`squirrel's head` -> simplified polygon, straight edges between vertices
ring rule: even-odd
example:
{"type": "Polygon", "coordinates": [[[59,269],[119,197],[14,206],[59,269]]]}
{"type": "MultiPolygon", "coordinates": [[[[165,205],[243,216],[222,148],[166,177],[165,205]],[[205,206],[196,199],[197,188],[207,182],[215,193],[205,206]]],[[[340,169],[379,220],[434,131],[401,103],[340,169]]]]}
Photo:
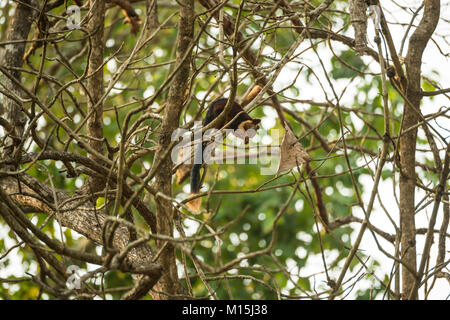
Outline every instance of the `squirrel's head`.
{"type": "Polygon", "coordinates": [[[255,119],[251,119],[241,122],[238,126],[238,132],[241,131],[237,135],[237,136],[242,138],[245,140],[245,144],[248,144],[249,140],[249,138],[253,138],[256,134],[256,130],[260,129],[259,128],[259,124],[261,121],[261,119],[253,118],[255,119]]]}

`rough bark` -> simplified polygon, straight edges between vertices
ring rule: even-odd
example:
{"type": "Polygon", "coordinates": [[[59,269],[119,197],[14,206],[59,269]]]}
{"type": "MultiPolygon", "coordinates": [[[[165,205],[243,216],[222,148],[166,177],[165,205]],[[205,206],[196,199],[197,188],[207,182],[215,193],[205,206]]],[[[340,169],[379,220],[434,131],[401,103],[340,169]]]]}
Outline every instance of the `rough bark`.
{"type": "MultiPolygon", "coordinates": [[[[20,188],[18,179],[10,177],[0,180],[0,187],[19,205],[33,210],[37,212],[44,212],[54,216],[60,225],[67,227],[85,236],[96,243],[103,244],[103,229],[108,216],[103,210],[97,210],[85,200],[73,201],[67,201],[71,197],[64,192],[58,192],[55,194],[52,189],[29,175],[24,174],[19,177],[20,183],[20,188]],[[61,204],[56,211],[47,204],[61,204]]],[[[158,279],[161,272],[160,265],[151,261],[153,255],[152,251],[148,245],[142,244],[130,250],[126,256],[125,263],[122,267],[133,272],[142,273],[147,273],[152,275],[153,283],[158,279]]],[[[114,248],[119,250],[124,250],[128,244],[130,238],[128,228],[123,225],[119,225],[114,234],[112,243],[114,248]]]]}
{"type": "MultiPolygon", "coordinates": [[[[402,261],[408,266],[402,265],[402,297],[405,299],[409,298],[416,299],[418,298],[417,288],[414,288],[417,274],[409,271],[408,268],[417,271],[416,260],[415,199],[416,171],[415,173],[415,166],[417,128],[402,135],[400,142],[401,173],[400,178],[400,211],[401,245],[402,243],[401,253],[402,261]]],[[[405,93],[410,105],[405,101],[403,124],[403,130],[405,131],[416,125],[419,119],[418,111],[420,107],[421,99],[421,68],[423,52],[437,25],[439,19],[440,7],[440,0],[425,0],[425,7],[423,16],[419,25],[409,40],[409,47],[405,62],[406,68],[407,85],[405,93]]]]}
{"type": "MultiPolygon", "coordinates": [[[[17,6],[13,17],[8,29],[7,36],[7,41],[12,41],[25,40],[22,42],[15,42],[6,45],[2,63],[7,68],[18,68],[22,66],[26,45],[26,41],[28,37],[33,20],[37,17],[37,11],[31,8],[37,5],[36,1],[27,1],[19,2],[17,6]]],[[[15,152],[16,147],[20,145],[20,140],[22,136],[27,119],[20,106],[12,99],[4,97],[3,103],[0,103],[0,114],[7,122],[10,125],[11,131],[7,133],[4,149],[2,155],[3,157],[11,155],[15,152]]],[[[10,78],[3,76],[2,83],[8,91],[17,96],[21,97],[21,92],[10,78]]],[[[11,76],[20,81],[21,79],[21,72],[17,70],[9,70],[11,76]]]]}
{"type": "MultiPolygon", "coordinates": [[[[102,66],[104,57],[104,35],[105,1],[91,1],[91,13],[89,18],[88,27],[90,34],[91,53],[89,58],[88,69],[89,76],[87,82],[87,87],[90,94],[87,105],[89,118],[87,122],[87,131],[89,138],[89,144],[93,149],[102,154],[104,149],[103,142],[103,103],[101,100],[103,93],[103,70],[102,66]]],[[[95,192],[103,189],[104,184],[102,180],[90,177],[87,181],[90,192],[95,192]]],[[[93,160],[100,161],[93,156],[93,160]]]]}
{"type": "Polygon", "coordinates": [[[157,1],[158,0],[146,0],[147,12],[147,20],[146,35],[147,37],[153,33],[159,26],[158,16],[157,1]]]}
{"type": "MultiPolygon", "coordinates": [[[[193,40],[194,28],[194,0],[184,0],[179,2],[180,6],[180,17],[178,27],[176,62],[177,67],[182,63],[170,87],[169,94],[161,127],[159,143],[159,148],[156,154],[154,164],[159,163],[171,142],[171,133],[178,128],[181,112],[183,105],[189,77],[191,58],[184,59],[186,54],[191,54],[188,50],[193,40]]],[[[157,290],[167,294],[155,294],[154,299],[167,299],[183,293],[183,289],[178,279],[174,248],[169,242],[158,260],[164,268],[164,273],[161,278],[156,287],[157,290]]],[[[173,236],[173,225],[174,213],[172,203],[166,199],[160,197],[155,198],[156,206],[156,217],[158,234],[173,236]]],[[[172,169],[173,165],[172,161],[165,160],[158,171],[155,176],[155,189],[160,191],[163,194],[171,197],[172,193],[172,169]]],[[[157,247],[160,248],[165,245],[165,241],[157,241],[157,247]]]]}
{"type": "Polygon", "coordinates": [[[367,43],[367,18],[366,14],[367,6],[365,0],[350,0],[350,12],[351,22],[353,26],[355,33],[355,54],[360,56],[364,54],[367,43]]]}

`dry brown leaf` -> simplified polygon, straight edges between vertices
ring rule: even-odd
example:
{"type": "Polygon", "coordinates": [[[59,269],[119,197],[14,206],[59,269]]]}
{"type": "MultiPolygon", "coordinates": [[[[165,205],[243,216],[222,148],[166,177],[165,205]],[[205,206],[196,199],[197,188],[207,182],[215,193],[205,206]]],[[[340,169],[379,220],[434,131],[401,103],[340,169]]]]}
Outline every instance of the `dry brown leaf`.
{"type": "Polygon", "coordinates": [[[279,167],[277,173],[278,174],[284,171],[301,165],[308,162],[312,159],[308,154],[295,135],[289,127],[285,127],[285,135],[284,135],[281,147],[279,167]]]}

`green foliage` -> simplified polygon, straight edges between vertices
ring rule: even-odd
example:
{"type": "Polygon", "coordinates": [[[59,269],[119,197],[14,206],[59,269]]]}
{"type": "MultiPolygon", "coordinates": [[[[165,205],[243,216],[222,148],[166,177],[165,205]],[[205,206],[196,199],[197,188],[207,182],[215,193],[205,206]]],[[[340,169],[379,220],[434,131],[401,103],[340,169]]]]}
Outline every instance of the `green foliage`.
{"type": "MultiPolygon", "coordinates": [[[[256,278],[260,282],[234,277],[235,270],[224,272],[228,279],[212,282],[215,293],[222,298],[229,298],[229,287],[234,299],[277,299],[277,294],[260,283],[274,287],[274,282],[288,296],[304,296],[304,292],[314,295],[315,279],[301,271],[311,257],[321,257],[322,252],[333,253],[337,256],[329,267],[331,271],[339,270],[338,265],[344,261],[348,253],[341,244],[351,247],[350,236],[354,230],[349,224],[336,229],[332,235],[316,229],[320,224],[315,218],[314,198],[311,182],[301,183],[296,191],[292,182],[302,174],[296,170],[265,183],[276,176],[261,176],[260,165],[217,164],[209,166],[205,181],[208,189],[213,187],[216,169],[220,177],[213,189],[218,192],[211,195],[208,202],[203,204],[209,211],[198,218],[218,230],[247,210],[238,223],[234,224],[221,235],[221,257],[223,265],[245,254],[266,248],[271,242],[276,227],[276,240],[271,256],[257,256],[240,263],[239,275],[256,278]],[[289,285],[291,280],[278,267],[289,265],[297,267],[298,275],[294,285],[289,285]],[[276,220],[277,213],[295,190],[295,195],[280,219],[276,220]]],[[[365,187],[359,181],[360,175],[369,174],[367,169],[357,168],[362,158],[358,146],[378,153],[379,141],[371,138],[384,134],[384,125],[381,94],[371,98],[370,91],[381,92],[381,81],[379,77],[362,78],[353,104],[340,109],[328,107],[326,114],[323,106],[312,104],[307,111],[298,112],[293,102],[283,101],[283,105],[288,107],[318,130],[319,134],[330,142],[330,148],[342,146],[339,113],[345,123],[347,143],[351,148],[346,159],[342,151],[334,149],[330,152],[319,147],[317,141],[307,128],[288,117],[297,136],[307,135],[300,140],[304,147],[311,147],[312,165],[319,176],[330,221],[351,215],[358,200],[352,178],[348,172],[347,161],[353,168],[354,181],[361,192],[365,187]],[[360,129],[357,123],[365,121],[360,129]],[[360,118],[351,117],[356,112],[360,118]]],[[[116,147],[127,115],[162,86],[174,67],[177,15],[148,43],[148,49],[137,57],[133,67],[124,72],[104,103],[104,137],[116,147]],[[159,66],[145,69],[138,59],[159,66]]],[[[206,36],[202,36],[195,50],[201,52],[191,64],[198,69],[190,85],[194,99],[183,111],[180,126],[194,118],[200,109],[204,94],[211,89],[208,102],[225,86],[225,80],[215,88],[211,88],[222,66],[216,60],[209,57],[216,54],[206,36]]],[[[126,59],[136,44],[136,38],[117,10],[109,10],[106,16],[106,41],[104,75],[106,80],[111,79],[118,65],[126,59]]],[[[79,77],[86,71],[87,41],[75,41],[87,36],[81,31],[73,31],[62,44],[56,43],[46,48],[48,60],[43,69],[53,68],[60,51],[65,57],[86,50],[79,58],[74,58],[69,68],[59,65],[53,77],[62,84],[73,80],[74,73],[79,77]]],[[[55,101],[52,111],[72,129],[86,135],[85,128],[79,128],[82,113],[86,111],[87,96],[81,84],[77,82],[64,93],[62,101],[55,101]]],[[[76,178],[69,178],[62,162],[47,160],[26,169],[27,173],[46,183],[52,182],[56,188],[70,192],[77,189],[86,176],[82,174],[76,178]]],[[[367,69],[367,64],[351,50],[342,50],[330,58],[331,66],[329,73],[332,80],[346,80],[358,77],[367,69]]],[[[71,152],[86,156],[86,151],[74,143],[68,144],[70,137],[59,128],[55,128],[48,117],[44,116],[46,123],[40,124],[40,131],[54,150],[71,152]]],[[[288,51],[297,34],[283,25],[263,32],[264,41],[261,46],[275,49],[281,57],[288,51]]],[[[1,283],[0,288],[0,299],[37,299],[39,292],[38,286],[29,280],[15,285],[1,283]]],[[[137,133],[135,140],[136,150],[154,147],[159,139],[159,122],[151,119],[144,122],[148,130],[137,133]]],[[[211,238],[196,243],[192,251],[212,266],[218,267],[217,243],[211,238]]],[[[132,276],[116,271],[105,273],[103,281],[105,289],[132,286],[132,276]]],[[[22,245],[16,251],[24,271],[39,272],[32,249],[22,245]]],[[[33,223],[38,226],[50,237],[59,239],[61,230],[52,219],[44,226],[48,216],[34,213],[33,223]]],[[[83,243],[84,238],[65,228],[63,232],[65,244],[77,248],[85,247],[87,252],[96,253],[96,245],[83,243]]],[[[388,91],[393,116],[399,117],[401,110],[401,97],[389,84],[388,91]]],[[[153,152],[130,166],[131,173],[142,174],[145,167],[153,163],[153,152]]],[[[199,277],[190,279],[196,297],[209,294],[199,277]]],[[[358,291],[358,299],[367,299],[383,292],[383,288],[377,287],[358,291]]],[[[50,86],[41,86],[38,95],[45,102],[51,102],[55,94],[50,86]]],[[[10,231],[5,238],[0,240],[0,255],[6,250],[5,239],[18,244],[19,239],[10,231]]],[[[167,86],[150,107],[156,108],[164,104],[168,94],[167,86]]],[[[259,23],[250,23],[242,32],[246,36],[263,29],[259,23]]],[[[24,86],[31,88],[35,80],[32,73],[23,73],[24,86]]],[[[41,48],[30,59],[30,64],[36,68],[41,63],[41,48]]],[[[177,10],[168,8],[160,11],[159,21],[163,21],[177,10]]],[[[317,84],[309,68],[300,75],[312,84],[317,84]]],[[[260,106],[251,112],[254,117],[269,117],[260,106]]],[[[185,185],[173,185],[174,196],[183,195],[185,185]]],[[[274,57],[258,55],[260,63],[274,63],[274,57]]],[[[238,87],[238,96],[242,96],[249,86],[241,82],[238,87]]],[[[315,27],[322,27],[330,22],[322,17],[316,22],[315,27]]],[[[361,268],[360,261],[353,258],[350,269],[361,268]]],[[[296,96],[301,96],[302,90],[294,85],[290,90],[296,96]]],[[[196,273],[194,264],[189,259],[187,266],[189,273],[196,273]]],[[[113,292],[108,296],[118,300],[124,292],[113,292]]],[[[383,180],[391,177],[393,172],[387,169],[382,174],[383,180]]],[[[75,260],[59,259],[66,265],[77,264],[75,260]]],[[[133,6],[145,13],[145,4],[139,3],[133,6]]],[[[424,81],[423,90],[434,91],[433,87],[424,81]]],[[[140,216],[134,212],[138,226],[144,225],[140,216]]],[[[102,197],[97,200],[97,207],[103,206],[106,200],[102,197]]],[[[51,13],[62,15],[62,5],[51,13]]],[[[393,128],[398,129],[401,121],[392,121],[393,128]]],[[[39,147],[33,144],[28,151],[39,151],[39,147]]],[[[348,16],[342,18],[343,25],[348,25],[348,16]]],[[[323,1],[309,1],[315,7],[323,1]]],[[[339,14],[330,11],[329,20],[339,14]]],[[[5,259],[2,263],[6,268],[11,261],[5,259]]],[[[5,16],[6,11],[0,8],[0,17],[5,16]]],[[[205,227],[200,235],[210,233],[205,227]]],[[[248,18],[249,13],[244,11],[241,15],[248,18]]],[[[177,257],[181,259],[181,251],[176,251],[177,257]]],[[[319,50],[326,50],[318,45],[314,46],[319,50]]],[[[239,6],[240,1],[229,1],[239,6]]],[[[97,289],[99,282],[91,284],[97,289]]],[[[86,270],[87,264],[79,264],[86,270]]],[[[281,129],[279,122],[274,127],[281,129]]],[[[131,123],[139,117],[133,116],[131,123]]],[[[236,16],[236,10],[229,10],[236,16]]]]}
{"type": "Polygon", "coordinates": [[[362,71],[367,67],[360,57],[356,56],[353,50],[347,50],[341,52],[338,57],[334,56],[331,59],[331,61],[333,68],[331,72],[331,76],[335,79],[348,78],[352,78],[358,75],[358,74],[354,69],[361,71],[362,71]],[[354,67],[353,69],[348,66],[354,67]]]}

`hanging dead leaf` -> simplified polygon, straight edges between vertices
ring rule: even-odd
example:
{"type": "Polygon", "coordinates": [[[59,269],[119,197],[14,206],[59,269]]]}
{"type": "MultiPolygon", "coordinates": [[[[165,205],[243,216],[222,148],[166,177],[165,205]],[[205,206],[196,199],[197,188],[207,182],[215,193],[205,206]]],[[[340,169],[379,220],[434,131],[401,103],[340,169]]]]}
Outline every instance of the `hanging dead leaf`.
{"type": "Polygon", "coordinates": [[[298,166],[305,163],[310,162],[311,158],[308,154],[295,135],[289,127],[285,127],[285,135],[284,135],[281,147],[279,167],[277,173],[278,174],[284,171],[298,166]]]}

